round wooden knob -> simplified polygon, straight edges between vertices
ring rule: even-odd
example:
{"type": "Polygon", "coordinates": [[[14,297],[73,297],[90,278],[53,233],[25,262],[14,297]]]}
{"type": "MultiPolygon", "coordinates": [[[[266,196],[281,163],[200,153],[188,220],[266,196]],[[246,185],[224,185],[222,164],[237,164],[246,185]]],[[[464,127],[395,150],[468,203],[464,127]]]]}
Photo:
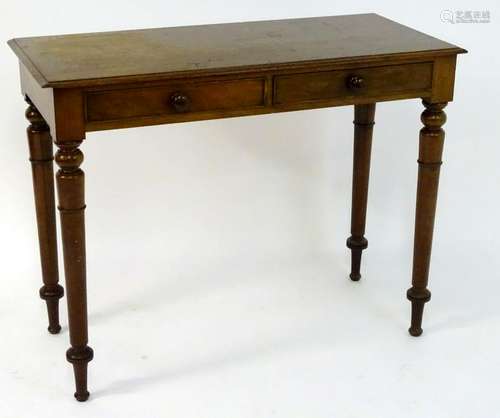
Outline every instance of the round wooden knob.
{"type": "Polygon", "coordinates": [[[347,78],[347,86],[352,90],[358,90],[364,86],[364,81],[363,77],[354,75],[347,78]]]}
{"type": "Polygon", "coordinates": [[[190,106],[191,102],[188,96],[182,93],[176,92],[170,97],[170,102],[174,109],[178,112],[184,112],[188,111],[190,106]]]}

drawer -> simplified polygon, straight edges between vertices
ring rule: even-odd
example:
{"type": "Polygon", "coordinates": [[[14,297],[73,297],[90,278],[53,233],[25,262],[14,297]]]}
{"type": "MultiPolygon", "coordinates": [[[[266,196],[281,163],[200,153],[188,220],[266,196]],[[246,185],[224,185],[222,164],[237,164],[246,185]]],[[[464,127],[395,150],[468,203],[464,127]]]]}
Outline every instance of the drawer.
{"type": "Polygon", "coordinates": [[[264,105],[265,81],[263,77],[253,79],[223,80],[216,81],[173,83],[149,87],[119,89],[102,91],[88,91],[86,95],[86,118],[88,122],[94,122],[143,117],[203,112],[245,109],[264,105]]]}
{"type": "Polygon", "coordinates": [[[274,104],[283,104],[322,100],[331,100],[338,98],[343,100],[350,97],[367,97],[374,98],[406,93],[411,94],[430,90],[432,82],[432,62],[365,68],[350,70],[349,69],[277,76],[274,79],[274,95],[273,100],[274,104]]]}

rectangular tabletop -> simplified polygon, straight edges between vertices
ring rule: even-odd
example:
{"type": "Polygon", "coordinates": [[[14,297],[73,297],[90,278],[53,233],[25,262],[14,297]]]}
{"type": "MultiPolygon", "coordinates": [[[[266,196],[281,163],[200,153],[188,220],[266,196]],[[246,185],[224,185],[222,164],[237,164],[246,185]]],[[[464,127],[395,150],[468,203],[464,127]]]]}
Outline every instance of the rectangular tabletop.
{"type": "Polygon", "coordinates": [[[139,81],[151,79],[174,77],[184,74],[221,74],[239,71],[248,71],[253,68],[266,69],[289,67],[310,62],[330,63],[369,60],[398,56],[405,57],[461,53],[463,49],[399,24],[376,14],[353,15],[180,27],[54,36],[10,39],[9,44],[24,65],[42,87],[84,87],[117,81],[139,81]]]}

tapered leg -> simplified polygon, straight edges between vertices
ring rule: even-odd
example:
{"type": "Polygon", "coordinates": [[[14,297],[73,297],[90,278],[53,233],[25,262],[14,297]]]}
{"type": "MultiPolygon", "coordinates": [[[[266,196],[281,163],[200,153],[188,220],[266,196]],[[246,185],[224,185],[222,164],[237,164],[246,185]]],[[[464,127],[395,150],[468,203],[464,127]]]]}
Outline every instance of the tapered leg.
{"type": "Polygon", "coordinates": [[[351,270],[350,277],[353,281],[357,281],[361,278],[360,269],[362,250],[367,248],[368,242],[364,236],[365,232],[368,188],[369,178],[372,136],[375,112],[375,103],[371,104],[359,105],[354,105],[354,139],[353,162],[352,206],[351,215],[351,235],[347,240],[347,247],[351,249],[351,270]]]}
{"type": "Polygon", "coordinates": [[[39,292],[40,297],[45,300],[47,305],[49,325],[48,329],[50,333],[57,334],[61,328],[59,321],[59,300],[64,294],[63,287],[59,283],[56,224],[55,219],[55,208],[52,141],[47,123],[32,103],[26,98],[29,105],[26,111],[26,117],[30,123],[27,133],[32,171],[38,233],[42,274],[43,284],[39,292]]]}
{"type": "Polygon", "coordinates": [[[66,353],[67,359],[73,366],[74,370],[76,387],[75,398],[79,401],[86,401],[90,395],[87,389],[87,363],[93,359],[93,351],[88,345],[88,334],[86,290],[85,232],[84,217],[85,204],[84,197],[84,173],[79,167],[83,161],[83,154],[79,149],[80,142],[55,144],[59,147],[55,157],[56,162],[60,168],[56,176],[59,201],[62,235],[68,311],[70,340],[71,346],[66,353]]]}
{"type": "Polygon", "coordinates": [[[430,262],[439,177],[444,140],[444,132],[441,127],[446,121],[446,115],[443,110],[447,103],[428,103],[424,99],[423,103],[426,108],[422,114],[421,119],[424,126],[420,132],[419,146],[417,198],[416,207],[412,286],[406,294],[412,305],[411,325],[408,332],[413,336],[418,336],[422,334],[422,320],[424,304],[430,300],[431,294],[427,288],[430,262]]]}

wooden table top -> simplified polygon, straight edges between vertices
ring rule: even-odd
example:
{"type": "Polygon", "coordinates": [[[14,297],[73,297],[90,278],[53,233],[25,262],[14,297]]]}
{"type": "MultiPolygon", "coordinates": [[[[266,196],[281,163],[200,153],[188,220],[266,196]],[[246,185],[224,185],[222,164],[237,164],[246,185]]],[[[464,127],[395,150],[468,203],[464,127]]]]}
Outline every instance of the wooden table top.
{"type": "Polygon", "coordinates": [[[105,84],[111,82],[129,82],[198,74],[220,74],[248,71],[253,68],[264,69],[289,68],[309,62],[333,63],[355,61],[360,62],[397,56],[405,58],[455,54],[467,51],[458,47],[399,24],[376,14],[352,15],[222,24],[53,36],[10,39],[9,44],[21,61],[42,87],[84,87],[105,84]]]}

